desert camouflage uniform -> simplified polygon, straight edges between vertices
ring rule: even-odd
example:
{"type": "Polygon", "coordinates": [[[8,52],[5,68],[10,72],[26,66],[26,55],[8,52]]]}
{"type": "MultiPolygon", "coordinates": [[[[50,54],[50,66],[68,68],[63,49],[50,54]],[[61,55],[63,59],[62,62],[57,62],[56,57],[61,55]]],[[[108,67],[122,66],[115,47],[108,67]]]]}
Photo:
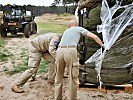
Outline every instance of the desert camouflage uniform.
{"type": "Polygon", "coordinates": [[[56,51],[56,47],[59,42],[60,38],[60,34],[55,33],[51,33],[49,34],[41,35],[37,37],[32,41],[31,42],[29,46],[29,56],[28,67],[29,67],[20,77],[15,83],[15,84],[19,86],[23,86],[31,76],[37,72],[40,62],[42,57],[46,60],[48,61],[49,73],[48,79],[50,80],[54,80],[55,76],[55,63],[56,51]]]}

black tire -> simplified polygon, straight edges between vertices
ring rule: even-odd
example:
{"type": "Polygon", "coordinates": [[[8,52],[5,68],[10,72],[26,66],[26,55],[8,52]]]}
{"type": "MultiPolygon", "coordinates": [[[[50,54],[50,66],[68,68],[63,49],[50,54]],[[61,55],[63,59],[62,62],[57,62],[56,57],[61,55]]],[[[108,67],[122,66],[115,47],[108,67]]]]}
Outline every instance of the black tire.
{"type": "Polygon", "coordinates": [[[35,23],[33,23],[33,27],[32,31],[33,29],[32,34],[36,34],[37,32],[37,24],[35,23]]]}
{"type": "Polygon", "coordinates": [[[5,29],[1,29],[0,33],[1,31],[0,35],[1,33],[1,37],[7,37],[7,33],[5,29]]]}
{"type": "Polygon", "coordinates": [[[30,25],[28,24],[27,23],[24,27],[24,34],[26,38],[29,38],[31,32],[30,31],[30,25]]]}

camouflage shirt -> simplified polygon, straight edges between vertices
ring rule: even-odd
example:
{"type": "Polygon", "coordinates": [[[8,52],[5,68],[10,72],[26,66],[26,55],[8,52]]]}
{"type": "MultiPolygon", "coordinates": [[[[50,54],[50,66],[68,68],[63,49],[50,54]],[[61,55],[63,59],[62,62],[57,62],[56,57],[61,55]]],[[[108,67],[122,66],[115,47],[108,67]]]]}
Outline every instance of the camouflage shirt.
{"type": "Polygon", "coordinates": [[[38,51],[43,52],[47,52],[48,51],[55,59],[56,52],[56,48],[60,40],[61,36],[60,34],[56,33],[51,33],[47,34],[41,35],[37,37],[33,40],[31,42],[36,48],[38,51]]]}

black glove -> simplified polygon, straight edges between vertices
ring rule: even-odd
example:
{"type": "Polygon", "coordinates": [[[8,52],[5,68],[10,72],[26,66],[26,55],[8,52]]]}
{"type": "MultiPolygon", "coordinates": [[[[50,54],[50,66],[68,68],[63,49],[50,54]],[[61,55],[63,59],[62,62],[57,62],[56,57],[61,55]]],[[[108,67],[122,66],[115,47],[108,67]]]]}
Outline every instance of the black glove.
{"type": "Polygon", "coordinates": [[[100,46],[102,47],[102,53],[103,53],[105,49],[104,45],[100,46]]]}

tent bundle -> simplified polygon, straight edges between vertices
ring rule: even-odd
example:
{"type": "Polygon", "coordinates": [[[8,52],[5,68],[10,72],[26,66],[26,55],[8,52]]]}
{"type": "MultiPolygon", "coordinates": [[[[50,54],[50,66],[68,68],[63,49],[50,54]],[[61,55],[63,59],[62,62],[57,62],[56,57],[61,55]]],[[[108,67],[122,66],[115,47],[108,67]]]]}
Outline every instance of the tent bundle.
{"type": "MultiPolygon", "coordinates": [[[[101,23],[100,15],[101,11],[102,4],[102,0],[79,0],[78,5],[79,9],[81,9],[86,8],[85,12],[84,16],[85,14],[84,21],[84,27],[86,27],[88,29],[92,30],[96,30],[98,24],[99,26],[101,23]]],[[[117,1],[115,0],[107,0],[108,6],[111,7],[116,4],[117,1]]],[[[133,3],[132,2],[132,0],[123,0],[122,1],[121,5],[123,6],[129,4],[133,3]]],[[[118,10],[117,13],[118,16],[119,14],[120,13],[124,10],[118,10]]],[[[121,1],[121,0],[117,0],[120,1],[121,1]]]]}
{"type": "MultiPolygon", "coordinates": [[[[97,31],[102,37],[104,43],[105,49],[105,50],[103,53],[101,48],[96,51],[90,58],[90,56],[86,57],[90,59],[87,60],[87,58],[85,64],[87,71],[88,75],[86,79],[87,79],[88,82],[97,83],[95,79],[95,72],[91,71],[90,73],[89,69],[94,70],[90,68],[90,65],[93,65],[95,62],[95,70],[97,74],[97,79],[99,80],[100,86],[104,83],[109,83],[107,84],[114,83],[120,83],[130,82],[128,81],[132,80],[132,76],[129,78],[121,80],[116,80],[115,77],[121,77],[117,74],[119,73],[123,78],[126,74],[127,76],[132,73],[123,73],[123,69],[128,67],[130,68],[132,64],[133,66],[133,62],[132,49],[133,51],[132,44],[132,39],[133,34],[128,32],[123,32],[125,31],[127,26],[132,26],[133,24],[133,1],[131,0],[80,0],[78,4],[78,9],[77,7],[75,14],[77,20],[78,18],[78,13],[79,9],[81,11],[82,9],[82,12],[80,12],[83,16],[83,27],[88,28],[86,29],[97,31]],[[127,47],[122,49],[121,45],[126,42],[122,42],[124,41],[127,41],[127,38],[129,42],[130,41],[127,45],[124,46],[127,47]],[[128,59],[121,62],[121,60],[119,59],[121,59],[123,55],[128,59]],[[131,51],[130,53],[128,52],[124,53],[129,47],[131,51]],[[115,49],[118,51],[114,51],[117,52],[118,54],[113,56],[114,50],[115,49]],[[103,74],[106,73],[107,72],[105,70],[111,73],[107,75],[103,74]],[[102,79],[101,76],[101,68],[103,68],[102,75],[102,79]],[[114,69],[122,69],[118,71],[118,72],[114,69]],[[122,37],[122,33],[124,33],[124,37],[122,37]],[[120,61],[116,61],[116,59],[119,60],[120,60],[120,61]],[[112,75],[115,73],[117,75],[112,75]],[[105,78],[108,77],[109,79],[105,78]],[[120,39],[118,38],[121,37],[120,39]],[[119,47],[119,50],[117,50],[118,49],[119,47]],[[109,70],[106,69],[111,69],[109,70]]],[[[87,51],[86,55],[88,55],[90,53],[87,51]]],[[[92,47],[86,46],[89,47],[88,51],[92,47]]],[[[88,45],[89,42],[85,44],[88,45]]]]}
{"type": "Polygon", "coordinates": [[[107,50],[111,50],[110,49],[122,33],[127,26],[132,25],[133,25],[133,4],[125,5],[126,6],[121,6],[122,1],[117,1],[115,5],[114,6],[110,8],[108,5],[108,2],[105,0],[102,1],[101,14],[100,16],[102,24],[97,26],[97,32],[102,33],[103,40],[105,48],[104,52],[102,52],[102,48],[100,49],[86,61],[86,63],[95,62],[96,69],[98,80],[99,78],[100,86],[102,85],[100,73],[101,72],[102,62],[106,53],[107,50]],[[121,9],[119,8],[124,8],[124,10],[120,15],[115,18],[113,18],[114,14],[116,13],[118,9],[121,9]]]}

